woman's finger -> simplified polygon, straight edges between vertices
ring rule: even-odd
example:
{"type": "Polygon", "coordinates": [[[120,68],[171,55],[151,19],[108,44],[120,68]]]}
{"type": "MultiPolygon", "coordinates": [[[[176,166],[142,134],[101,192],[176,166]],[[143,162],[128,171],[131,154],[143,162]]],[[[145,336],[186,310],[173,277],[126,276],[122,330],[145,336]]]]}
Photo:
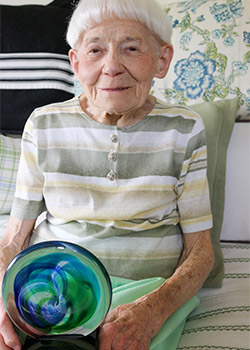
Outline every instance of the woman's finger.
{"type": "Polygon", "coordinates": [[[0,349],[3,350],[7,349],[7,350],[11,349],[16,350],[21,350],[21,343],[17,335],[14,330],[12,325],[6,314],[6,316],[4,321],[1,325],[0,330],[0,349]]]}
{"type": "Polygon", "coordinates": [[[8,350],[11,349],[4,344],[4,340],[1,334],[0,335],[0,349],[3,350],[8,350]]]}

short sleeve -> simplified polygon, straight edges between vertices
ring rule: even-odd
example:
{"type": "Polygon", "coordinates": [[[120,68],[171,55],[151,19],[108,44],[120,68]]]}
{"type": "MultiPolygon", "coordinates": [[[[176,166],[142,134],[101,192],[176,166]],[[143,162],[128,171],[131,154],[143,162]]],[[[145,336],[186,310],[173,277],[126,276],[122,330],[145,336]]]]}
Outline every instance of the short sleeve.
{"type": "Polygon", "coordinates": [[[26,123],[22,138],[22,146],[21,155],[17,177],[15,197],[13,203],[11,215],[23,219],[36,219],[45,209],[45,205],[43,195],[44,178],[38,166],[38,155],[36,142],[33,130],[33,120],[35,112],[34,112],[26,123]]]}
{"type": "Polygon", "coordinates": [[[207,152],[205,131],[202,119],[197,116],[197,119],[190,134],[188,141],[184,160],[179,180],[177,186],[178,204],[178,208],[180,215],[180,223],[183,233],[189,233],[196,232],[212,228],[212,218],[210,200],[208,183],[207,178],[207,152]]]}

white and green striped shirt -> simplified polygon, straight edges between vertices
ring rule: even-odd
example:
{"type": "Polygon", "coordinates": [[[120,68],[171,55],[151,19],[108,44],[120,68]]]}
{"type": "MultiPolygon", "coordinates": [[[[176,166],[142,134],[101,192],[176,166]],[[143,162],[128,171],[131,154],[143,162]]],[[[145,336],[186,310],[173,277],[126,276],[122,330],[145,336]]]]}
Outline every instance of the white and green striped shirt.
{"type": "Polygon", "coordinates": [[[212,225],[208,187],[206,175],[207,159],[204,127],[201,117],[184,107],[168,106],[158,101],[151,113],[134,125],[120,128],[113,126],[101,124],[93,120],[82,111],[77,97],[68,101],[36,109],[28,120],[23,134],[22,151],[18,175],[16,193],[11,215],[25,219],[35,218],[46,208],[48,215],[47,220],[33,233],[32,242],[56,239],[72,241],[83,246],[93,252],[104,264],[110,274],[136,279],[155,276],[169,277],[174,271],[178,262],[182,248],[182,232],[187,233],[209,229],[212,225]]]}

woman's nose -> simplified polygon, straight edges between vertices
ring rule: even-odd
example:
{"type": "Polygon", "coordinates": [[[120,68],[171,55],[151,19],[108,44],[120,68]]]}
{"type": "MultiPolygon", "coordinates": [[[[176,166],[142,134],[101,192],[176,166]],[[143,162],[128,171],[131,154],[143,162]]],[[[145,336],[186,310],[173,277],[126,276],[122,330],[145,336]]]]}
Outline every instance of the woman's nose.
{"type": "Polygon", "coordinates": [[[119,55],[113,53],[108,55],[105,58],[103,67],[102,72],[107,75],[114,76],[121,74],[126,70],[121,62],[121,59],[119,55]]]}

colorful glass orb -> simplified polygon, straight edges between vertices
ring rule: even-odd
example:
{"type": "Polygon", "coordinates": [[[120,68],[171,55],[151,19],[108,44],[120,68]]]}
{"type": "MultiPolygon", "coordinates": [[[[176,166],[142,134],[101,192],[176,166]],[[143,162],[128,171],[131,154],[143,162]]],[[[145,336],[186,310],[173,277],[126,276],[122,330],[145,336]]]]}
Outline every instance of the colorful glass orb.
{"type": "Polygon", "coordinates": [[[13,323],[22,331],[32,337],[40,337],[44,335],[79,334],[86,336],[94,331],[104,319],[110,307],[112,296],[112,290],[109,275],[100,261],[89,251],[75,244],[59,241],[48,241],[31,246],[17,255],[9,265],[5,273],[2,290],[5,309],[13,323]]]}

